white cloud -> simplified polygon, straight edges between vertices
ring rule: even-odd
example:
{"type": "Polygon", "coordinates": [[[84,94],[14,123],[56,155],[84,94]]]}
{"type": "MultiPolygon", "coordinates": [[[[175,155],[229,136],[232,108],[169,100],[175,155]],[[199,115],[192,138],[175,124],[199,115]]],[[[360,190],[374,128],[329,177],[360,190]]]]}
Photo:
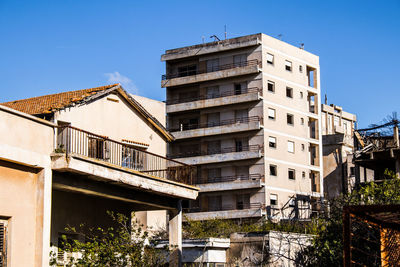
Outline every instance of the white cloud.
{"type": "Polygon", "coordinates": [[[137,87],[131,79],[125,76],[120,74],[120,73],[116,71],[112,73],[106,73],[104,74],[107,78],[108,83],[112,83],[112,84],[116,83],[120,83],[124,89],[133,94],[138,94],[139,92],[138,88],[137,87]]]}

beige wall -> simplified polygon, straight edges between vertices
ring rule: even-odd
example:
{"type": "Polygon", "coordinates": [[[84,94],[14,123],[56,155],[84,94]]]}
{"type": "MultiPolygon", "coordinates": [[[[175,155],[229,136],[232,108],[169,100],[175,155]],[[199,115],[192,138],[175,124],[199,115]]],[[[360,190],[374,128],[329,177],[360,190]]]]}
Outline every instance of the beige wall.
{"type": "Polygon", "coordinates": [[[9,225],[8,248],[8,266],[48,266],[50,219],[51,176],[50,161],[50,154],[53,150],[54,135],[52,124],[28,115],[4,107],[0,107],[0,202],[0,218],[8,219],[9,225]]]}
{"type": "Polygon", "coordinates": [[[138,112],[128,105],[124,99],[118,95],[112,94],[85,105],[72,107],[61,111],[56,115],[56,119],[61,121],[70,122],[72,126],[83,129],[87,131],[108,137],[117,141],[124,139],[149,144],[148,151],[161,155],[166,155],[166,145],[165,141],[161,136],[138,112]],[[118,102],[108,100],[110,99],[117,100],[118,102]]]}

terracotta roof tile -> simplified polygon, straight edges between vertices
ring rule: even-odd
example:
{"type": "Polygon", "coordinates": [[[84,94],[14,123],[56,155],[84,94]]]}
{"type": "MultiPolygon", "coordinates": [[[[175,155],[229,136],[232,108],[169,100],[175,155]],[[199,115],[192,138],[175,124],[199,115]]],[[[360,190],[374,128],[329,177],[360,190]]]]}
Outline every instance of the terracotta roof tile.
{"type": "Polygon", "coordinates": [[[54,94],[42,96],[19,100],[2,103],[0,105],[6,106],[19,111],[33,115],[51,113],[56,110],[61,109],[84,99],[101,91],[109,89],[120,84],[113,84],[100,87],[85,89],[54,94]]]}

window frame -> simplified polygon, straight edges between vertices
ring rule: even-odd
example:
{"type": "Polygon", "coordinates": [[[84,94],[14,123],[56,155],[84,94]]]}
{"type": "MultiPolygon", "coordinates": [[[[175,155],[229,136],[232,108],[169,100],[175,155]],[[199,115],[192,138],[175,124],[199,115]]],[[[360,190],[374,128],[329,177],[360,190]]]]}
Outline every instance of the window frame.
{"type": "Polygon", "coordinates": [[[287,151],[290,153],[295,153],[295,142],[290,140],[288,140],[287,143],[287,151]],[[289,145],[289,144],[292,144],[292,152],[289,145]]]}
{"type": "Polygon", "coordinates": [[[267,83],[267,91],[271,93],[275,93],[275,82],[268,80],[267,83]],[[273,91],[269,90],[269,85],[273,86],[272,87],[272,90],[273,91]]]}
{"type": "Polygon", "coordinates": [[[269,148],[271,148],[276,149],[277,147],[277,141],[276,137],[272,136],[269,136],[268,139],[269,148]],[[272,143],[271,140],[271,139],[274,139],[272,143]],[[272,147],[271,144],[274,144],[272,147]]]}
{"type": "Polygon", "coordinates": [[[276,120],[276,109],[270,108],[268,108],[268,119],[272,120],[276,120]],[[270,115],[270,111],[273,111],[273,115],[275,116],[271,117],[270,115]]]}
{"type": "Polygon", "coordinates": [[[288,168],[288,179],[291,180],[295,180],[296,178],[296,170],[291,168],[288,168]],[[291,172],[292,174],[292,179],[291,176],[291,172]]]}
{"type": "Polygon", "coordinates": [[[294,126],[294,115],[290,113],[287,113],[287,125],[294,126]]]}
{"type": "Polygon", "coordinates": [[[277,175],[277,165],[273,164],[269,164],[269,175],[272,176],[276,177],[277,175]],[[271,171],[271,167],[275,172],[275,173],[274,175],[271,171]]]}
{"type": "Polygon", "coordinates": [[[293,68],[293,63],[291,61],[287,60],[285,60],[285,70],[288,71],[292,72],[293,68]]]}
{"type": "Polygon", "coordinates": [[[286,97],[289,98],[293,99],[293,93],[294,95],[293,90],[294,92],[293,88],[287,86],[286,89],[286,97]]]}
{"type": "Polygon", "coordinates": [[[274,55],[270,53],[267,53],[267,59],[266,57],[267,63],[267,64],[274,65],[274,55]],[[268,56],[271,56],[272,57],[272,61],[269,60],[268,56]]]}

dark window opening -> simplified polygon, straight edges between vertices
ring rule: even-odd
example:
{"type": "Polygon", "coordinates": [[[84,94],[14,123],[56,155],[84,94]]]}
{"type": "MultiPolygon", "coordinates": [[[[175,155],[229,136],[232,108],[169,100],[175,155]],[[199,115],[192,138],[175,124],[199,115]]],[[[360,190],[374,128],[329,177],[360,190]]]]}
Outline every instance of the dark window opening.
{"type": "Polygon", "coordinates": [[[294,122],[292,121],[294,121],[293,116],[292,114],[287,114],[287,124],[292,125],[293,125],[294,122]]]}
{"type": "Polygon", "coordinates": [[[272,176],[277,176],[277,166],[275,165],[270,165],[269,167],[271,177],[272,176]]]}
{"type": "Polygon", "coordinates": [[[293,169],[289,169],[288,172],[288,178],[292,180],[296,179],[295,178],[295,170],[293,169]]]}
{"type": "Polygon", "coordinates": [[[271,92],[275,92],[275,89],[274,82],[268,81],[268,91],[271,92]]]}
{"type": "Polygon", "coordinates": [[[290,98],[293,98],[293,89],[289,87],[286,87],[286,96],[290,98]]]}

